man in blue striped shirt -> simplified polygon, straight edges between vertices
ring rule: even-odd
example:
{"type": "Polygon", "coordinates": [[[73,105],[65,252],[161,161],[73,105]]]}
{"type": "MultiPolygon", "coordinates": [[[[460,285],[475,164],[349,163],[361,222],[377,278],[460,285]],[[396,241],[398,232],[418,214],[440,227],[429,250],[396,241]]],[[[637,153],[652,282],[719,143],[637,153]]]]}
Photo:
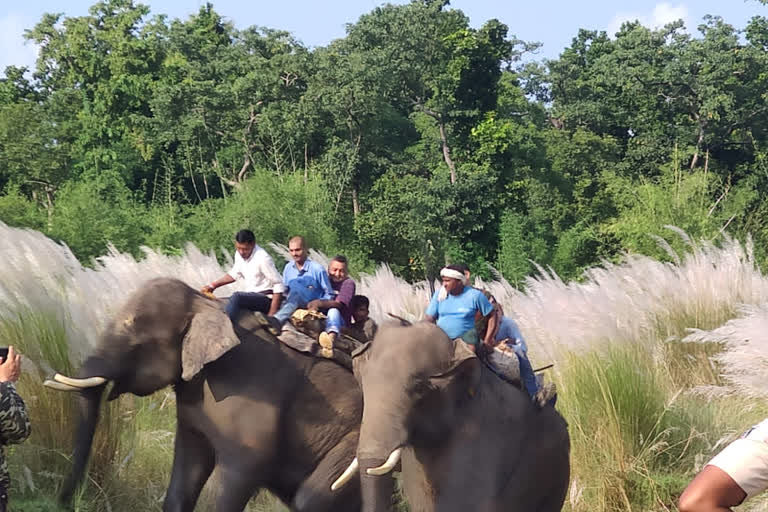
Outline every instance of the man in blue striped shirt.
{"type": "Polygon", "coordinates": [[[288,290],[286,298],[282,305],[274,317],[281,327],[288,320],[296,309],[305,308],[312,300],[331,300],[333,292],[328,274],[324,266],[309,259],[305,241],[302,236],[293,236],[289,242],[289,250],[293,261],[288,262],[285,266],[283,272],[283,284],[287,286],[288,290]]]}

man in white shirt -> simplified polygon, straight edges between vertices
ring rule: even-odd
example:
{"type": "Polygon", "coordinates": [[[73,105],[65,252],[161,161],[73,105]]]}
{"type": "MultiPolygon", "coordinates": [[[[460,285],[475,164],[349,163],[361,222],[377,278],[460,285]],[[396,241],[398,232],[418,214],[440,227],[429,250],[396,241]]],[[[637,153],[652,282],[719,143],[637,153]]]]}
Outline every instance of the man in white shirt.
{"type": "Polygon", "coordinates": [[[212,293],[216,288],[229,284],[240,278],[244,279],[246,286],[246,291],[233,293],[226,307],[226,311],[230,318],[234,322],[240,309],[247,309],[253,311],[259,311],[268,315],[273,315],[278,311],[285,287],[270,255],[262,248],[256,245],[254,232],[248,230],[240,230],[235,237],[235,245],[236,251],[234,265],[228,273],[203,288],[204,292],[212,293]]]}

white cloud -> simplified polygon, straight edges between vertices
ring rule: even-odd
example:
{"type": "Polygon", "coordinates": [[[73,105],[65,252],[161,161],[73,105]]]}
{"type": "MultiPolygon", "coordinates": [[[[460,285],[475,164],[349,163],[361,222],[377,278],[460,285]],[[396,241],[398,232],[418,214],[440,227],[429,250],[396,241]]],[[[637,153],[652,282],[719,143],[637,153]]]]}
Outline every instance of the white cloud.
{"type": "Polygon", "coordinates": [[[33,70],[38,51],[38,47],[30,42],[26,41],[23,37],[24,30],[32,27],[34,23],[28,20],[22,16],[14,13],[10,13],[0,17],[0,76],[4,76],[4,70],[8,65],[25,66],[33,70]]]}
{"type": "Polygon", "coordinates": [[[654,6],[653,10],[649,13],[635,12],[621,12],[616,14],[609,23],[607,29],[609,36],[613,37],[624,22],[637,20],[643,25],[652,28],[659,28],[669,23],[682,18],[686,26],[689,26],[688,9],[683,3],[675,6],[667,2],[663,2],[654,6]]]}
{"type": "Polygon", "coordinates": [[[680,19],[687,20],[688,16],[688,8],[684,5],[673,6],[670,4],[665,2],[656,5],[653,10],[653,22],[654,26],[660,27],[680,19]]]}

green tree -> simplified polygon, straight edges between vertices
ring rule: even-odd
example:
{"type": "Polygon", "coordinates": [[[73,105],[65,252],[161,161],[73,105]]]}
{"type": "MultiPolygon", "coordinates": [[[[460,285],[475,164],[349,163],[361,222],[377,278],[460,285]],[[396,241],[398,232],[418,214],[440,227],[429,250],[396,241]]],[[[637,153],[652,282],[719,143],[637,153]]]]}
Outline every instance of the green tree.
{"type": "Polygon", "coordinates": [[[103,171],[82,181],[66,183],[62,188],[56,202],[56,211],[50,231],[51,236],[65,242],[79,259],[86,262],[105,253],[108,245],[112,244],[119,250],[139,255],[139,248],[145,239],[144,208],[135,198],[117,171],[103,171]]]}
{"type": "Polygon", "coordinates": [[[149,106],[151,88],[163,56],[160,33],[155,32],[162,23],[144,23],[150,8],[129,0],[104,0],[91,7],[87,16],[64,18],[58,14],[48,14],[25,36],[40,47],[35,74],[40,90],[46,91],[46,99],[52,106],[54,116],[65,119],[65,123],[57,124],[56,140],[66,141],[72,145],[71,156],[78,171],[110,169],[121,173],[132,187],[148,176],[140,150],[142,143],[140,128],[142,119],[152,115],[149,106]]]}

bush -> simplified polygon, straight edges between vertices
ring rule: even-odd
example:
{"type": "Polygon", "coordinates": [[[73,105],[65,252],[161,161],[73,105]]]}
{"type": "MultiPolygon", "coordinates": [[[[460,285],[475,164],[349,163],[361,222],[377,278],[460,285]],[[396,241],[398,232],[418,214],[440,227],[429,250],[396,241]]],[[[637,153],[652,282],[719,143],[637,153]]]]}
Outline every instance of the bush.
{"type": "Polygon", "coordinates": [[[42,231],[45,226],[45,215],[37,206],[37,205],[19,193],[18,189],[12,189],[5,194],[0,196],[0,221],[1,221],[11,226],[29,228],[42,231]]]}
{"type": "Polygon", "coordinates": [[[116,172],[106,171],[83,181],[71,182],[64,185],[57,198],[50,233],[52,237],[64,241],[70,248],[80,261],[88,262],[92,259],[105,253],[110,242],[119,250],[138,256],[140,245],[144,242],[146,229],[144,221],[145,209],[135,201],[130,191],[116,172]]]}
{"type": "Polygon", "coordinates": [[[499,237],[500,241],[496,264],[496,268],[501,272],[510,283],[517,284],[521,283],[526,276],[530,273],[531,266],[528,260],[523,232],[524,219],[521,215],[511,212],[505,212],[502,217],[499,232],[499,237]]]}
{"type": "MultiPolygon", "coordinates": [[[[659,177],[639,184],[626,180],[616,179],[616,200],[619,205],[619,216],[605,228],[615,236],[623,248],[667,261],[671,259],[669,251],[657,242],[660,236],[672,234],[664,226],[673,225],[683,231],[692,239],[716,239],[722,230],[735,219],[740,218],[747,209],[746,205],[755,198],[757,192],[748,184],[731,187],[714,173],[703,171],[684,172],[672,167],[665,167],[659,177]]],[[[672,248],[678,252],[687,250],[685,240],[673,235],[668,241],[672,248]]]]}
{"type": "Polygon", "coordinates": [[[227,198],[208,200],[193,208],[186,221],[188,225],[187,230],[191,239],[203,250],[225,248],[231,252],[234,234],[241,229],[249,228],[253,231],[259,244],[265,246],[269,242],[287,243],[290,236],[301,235],[305,237],[309,246],[323,250],[335,247],[336,239],[330,220],[333,213],[332,204],[318,181],[311,178],[306,184],[299,173],[277,176],[267,171],[257,171],[253,176],[241,184],[240,188],[227,198]]]}

